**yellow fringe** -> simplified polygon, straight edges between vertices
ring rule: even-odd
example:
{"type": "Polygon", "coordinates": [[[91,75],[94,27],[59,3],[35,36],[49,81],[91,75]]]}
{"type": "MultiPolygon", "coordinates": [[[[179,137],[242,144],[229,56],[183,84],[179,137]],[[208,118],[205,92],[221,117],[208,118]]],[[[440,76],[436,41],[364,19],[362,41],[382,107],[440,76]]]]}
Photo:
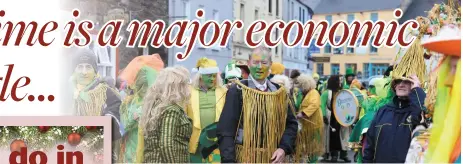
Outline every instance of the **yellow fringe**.
{"type": "Polygon", "coordinates": [[[309,118],[312,122],[305,120],[299,120],[302,124],[302,129],[298,132],[296,142],[296,149],[293,162],[299,163],[300,162],[306,162],[310,157],[317,156],[322,156],[325,151],[325,144],[324,129],[322,117],[323,117],[320,110],[318,110],[309,118]],[[318,132],[318,136],[315,134],[318,132]],[[315,122],[316,124],[311,123],[315,122]]]}
{"type": "Polygon", "coordinates": [[[435,71],[430,74],[430,79],[428,87],[427,94],[425,101],[425,106],[428,111],[428,114],[424,117],[428,118],[432,117],[434,109],[434,104],[436,103],[437,97],[437,83],[438,75],[439,71],[435,71]]]}
{"type": "Polygon", "coordinates": [[[392,77],[395,78],[399,78],[403,76],[405,74],[406,77],[416,74],[420,81],[424,82],[425,80],[426,65],[424,60],[424,56],[423,56],[425,51],[423,47],[421,45],[421,38],[420,36],[415,39],[415,40],[413,44],[408,49],[398,65],[395,66],[392,77]]]}
{"type": "Polygon", "coordinates": [[[101,113],[103,108],[106,103],[106,98],[107,100],[106,93],[107,89],[111,89],[106,85],[104,84],[100,84],[93,89],[89,91],[88,92],[89,99],[90,101],[89,102],[85,102],[84,100],[78,98],[75,102],[75,106],[77,111],[77,115],[80,116],[101,116],[101,113]]]}
{"type": "Polygon", "coordinates": [[[284,87],[280,87],[276,92],[264,92],[249,88],[238,81],[236,84],[242,88],[243,102],[243,111],[239,119],[243,121],[244,130],[243,139],[243,145],[238,145],[236,149],[237,159],[238,162],[253,163],[270,163],[272,155],[276,151],[285,129],[287,112],[288,99],[284,87]]]}

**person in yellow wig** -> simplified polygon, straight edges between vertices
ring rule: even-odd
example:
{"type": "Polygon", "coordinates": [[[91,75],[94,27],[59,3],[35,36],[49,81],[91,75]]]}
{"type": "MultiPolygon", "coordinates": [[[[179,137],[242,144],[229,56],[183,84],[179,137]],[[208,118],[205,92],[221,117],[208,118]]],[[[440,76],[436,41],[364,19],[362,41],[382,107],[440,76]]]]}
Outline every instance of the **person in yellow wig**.
{"type": "Polygon", "coordinates": [[[193,132],[190,140],[189,151],[191,154],[191,162],[196,163],[213,163],[220,162],[220,153],[218,148],[216,136],[214,133],[216,129],[215,125],[218,121],[220,117],[225,101],[226,88],[223,87],[222,81],[219,73],[219,69],[215,60],[209,59],[204,57],[198,60],[195,70],[196,74],[192,81],[191,92],[191,97],[189,106],[187,108],[187,114],[193,121],[193,132]]]}
{"type": "Polygon", "coordinates": [[[437,99],[435,105],[435,109],[433,113],[433,121],[428,149],[426,155],[425,162],[438,163],[460,163],[461,149],[460,145],[461,121],[461,95],[460,91],[461,87],[461,80],[460,76],[461,72],[461,59],[461,35],[460,28],[456,25],[450,24],[442,28],[436,36],[423,41],[422,45],[427,49],[434,52],[440,53],[445,55],[443,62],[438,69],[439,69],[439,75],[437,81],[437,99]]]}
{"type": "Polygon", "coordinates": [[[286,88],[271,82],[268,79],[270,67],[272,64],[271,51],[265,47],[257,47],[251,55],[248,62],[251,74],[248,79],[237,82],[231,86],[227,93],[224,107],[217,128],[217,133],[219,141],[219,146],[221,154],[221,162],[226,163],[235,163],[239,162],[246,163],[268,163],[273,162],[278,163],[285,162],[285,156],[293,153],[295,141],[297,133],[298,125],[295,115],[290,106],[290,99],[286,91],[286,88]]]}
{"type": "Polygon", "coordinates": [[[298,112],[297,117],[301,125],[301,129],[298,133],[296,144],[295,162],[307,162],[314,163],[318,161],[318,157],[325,153],[324,140],[324,126],[320,95],[316,89],[316,83],[314,79],[308,75],[302,74],[297,79],[296,86],[300,88],[304,96],[302,103],[298,112]]]}

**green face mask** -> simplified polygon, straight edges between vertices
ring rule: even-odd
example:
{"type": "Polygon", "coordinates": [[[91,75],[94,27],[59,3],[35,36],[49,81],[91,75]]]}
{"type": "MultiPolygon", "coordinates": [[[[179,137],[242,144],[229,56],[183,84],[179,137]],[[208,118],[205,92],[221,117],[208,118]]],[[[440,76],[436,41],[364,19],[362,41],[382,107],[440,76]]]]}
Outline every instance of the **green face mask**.
{"type": "Polygon", "coordinates": [[[96,73],[92,65],[84,63],[85,64],[79,64],[75,69],[74,74],[76,78],[78,84],[83,85],[88,85],[95,79],[96,75],[96,73]]]}
{"type": "Polygon", "coordinates": [[[201,79],[204,84],[207,88],[213,88],[215,86],[216,82],[216,78],[215,74],[203,74],[202,76],[201,74],[201,79]]]}
{"type": "Polygon", "coordinates": [[[257,80],[262,80],[268,77],[269,75],[269,73],[271,62],[268,55],[262,54],[253,54],[252,53],[250,62],[249,64],[250,68],[250,72],[253,78],[257,80]]]}

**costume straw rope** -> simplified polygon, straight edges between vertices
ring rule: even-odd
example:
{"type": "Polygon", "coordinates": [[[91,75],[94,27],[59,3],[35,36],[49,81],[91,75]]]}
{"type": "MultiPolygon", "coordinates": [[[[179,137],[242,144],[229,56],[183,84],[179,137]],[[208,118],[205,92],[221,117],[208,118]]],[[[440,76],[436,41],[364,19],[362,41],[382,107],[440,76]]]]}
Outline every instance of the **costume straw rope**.
{"type": "Polygon", "coordinates": [[[263,92],[248,87],[239,82],[235,83],[242,88],[243,100],[243,110],[240,119],[243,118],[243,145],[238,145],[236,149],[238,162],[261,163],[270,163],[273,153],[276,149],[283,135],[286,126],[287,106],[288,100],[286,92],[283,86],[274,92],[263,92]]]}

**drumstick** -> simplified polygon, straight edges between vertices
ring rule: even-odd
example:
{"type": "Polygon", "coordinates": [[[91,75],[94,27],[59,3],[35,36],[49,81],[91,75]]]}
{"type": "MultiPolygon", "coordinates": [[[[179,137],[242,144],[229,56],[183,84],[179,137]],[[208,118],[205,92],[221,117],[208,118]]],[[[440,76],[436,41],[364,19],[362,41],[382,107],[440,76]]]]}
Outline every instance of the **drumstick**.
{"type": "Polygon", "coordinates": [[[336,129],[334,128],[330,125],[328,126],[330,127],[332,132],[336,132],[336,129]]]}

